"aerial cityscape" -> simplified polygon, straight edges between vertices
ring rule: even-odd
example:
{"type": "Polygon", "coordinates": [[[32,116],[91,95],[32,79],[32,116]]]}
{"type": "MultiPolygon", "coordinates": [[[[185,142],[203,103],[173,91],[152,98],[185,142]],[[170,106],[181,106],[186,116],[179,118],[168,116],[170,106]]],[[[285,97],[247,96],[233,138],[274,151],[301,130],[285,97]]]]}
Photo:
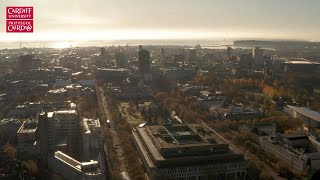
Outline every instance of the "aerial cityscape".
{"type": "Polygon", "coordinates": [[[1,23],[0,42],[0,179],[9,180],[201,180],[281,180],[290,179],[299,180],[320,179],[320,24],[316,17],[320,17],[320,2],[291,0],[276,1],[232,0],[228,3],[214,0],[195,1],[169,0],[154,2],[144,0],[68,1],[58,0],[54,2],[28,0],[24,2],[15,0],[11,2],[6,1],[0,10],[23,12],[6,6],[29,6],[28,15],[13,14],[13,18],[27,17],[33,31],[20,33],[5,32],[5,23],[1,23]]]}

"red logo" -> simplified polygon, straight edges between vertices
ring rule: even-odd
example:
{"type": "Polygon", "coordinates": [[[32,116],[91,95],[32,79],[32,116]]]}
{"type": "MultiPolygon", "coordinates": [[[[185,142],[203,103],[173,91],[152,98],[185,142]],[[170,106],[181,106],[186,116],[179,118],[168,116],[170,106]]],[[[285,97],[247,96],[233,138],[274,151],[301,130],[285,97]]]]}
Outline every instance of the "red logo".
{"type": "Polygon", "coordinates": [[[25,7],[14,6],[10,7],[6,7],[6,19],[33,19],[33,7],[25,7]]]}
{"type": "Polygon", "coordinates": [[[33,7],[25,6],[9,6],[11,7],[6,7],[6,32],[11,33],[15,32],[19,33],[23,33],[27,32],[28,33],[32,33],[33,31],[33,7]]]}
{"type": "Polygon", "coordinates": [[[6,28],[7,26],[6,32],[10,33],[17,32],[21,33],[24,32],[24,33],[26,32],[30,33],[33,32],[33,20],[6,20],[6,28]]]}

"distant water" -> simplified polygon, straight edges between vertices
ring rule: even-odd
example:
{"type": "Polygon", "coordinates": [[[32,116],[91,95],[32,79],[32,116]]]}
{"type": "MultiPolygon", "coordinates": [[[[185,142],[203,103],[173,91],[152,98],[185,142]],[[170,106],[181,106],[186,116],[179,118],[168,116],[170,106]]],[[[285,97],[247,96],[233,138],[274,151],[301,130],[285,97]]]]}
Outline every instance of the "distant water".
{"type": "Polygon", "coordinates": [[[203,47],[215,49],[226,48],[226,45],[232,45],[233,41],[225,42],[227,41],[213,40],[120,40],[118,41],[88,41],[82,42],[68,41],[62,42],[64,41],[54,42],[0,42],[0,49],[17,49],[21,47],[32,48],[59,48],[78,47],[82,47],[95,46],[99,47],[108,46],[123,46],[127,45],[131,46],[146,45],[179,45],[194,46],[198,44],[199,44],[203,47]]]}

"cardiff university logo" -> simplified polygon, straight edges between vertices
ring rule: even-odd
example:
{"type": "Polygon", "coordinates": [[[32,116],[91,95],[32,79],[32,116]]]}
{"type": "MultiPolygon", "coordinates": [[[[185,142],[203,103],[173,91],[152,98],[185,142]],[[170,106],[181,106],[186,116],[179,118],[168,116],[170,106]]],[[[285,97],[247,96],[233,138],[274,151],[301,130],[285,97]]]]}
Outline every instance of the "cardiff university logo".
{"type": "Polygon", "coordinates": [[[32,33],[33,31],[33,7],[17,6],[9,6],[11,7],[6,7],[6,32],[11,33],[32,33]]]}
{"type": "Polygon", "coordinates": [[[7,32],[33,32],[33,20],[7,20],[6,22],[7,32]]]}

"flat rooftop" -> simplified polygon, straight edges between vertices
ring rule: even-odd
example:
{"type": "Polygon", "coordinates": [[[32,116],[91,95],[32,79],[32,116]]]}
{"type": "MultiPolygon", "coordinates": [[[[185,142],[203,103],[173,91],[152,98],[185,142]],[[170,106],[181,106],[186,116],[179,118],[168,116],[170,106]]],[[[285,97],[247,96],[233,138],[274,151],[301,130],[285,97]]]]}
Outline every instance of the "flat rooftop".
{"type": "Polygon", "coordinates": [[[69,156],[60,151],[56,151],[54,154],[54,157],[65,164],[77,171],[92,175],[96,175],[101,174],[102,171],[99,168],[99,162],[97,161],[92,160],[88,162],[80,162],[69,156]]]}
{"type": "Polygon", "coordinates": [[[222,161],[226,162],[231,161],[244,161],[244,157],[242,153],[229,148],[229,144],[214,132],[210,130],[201,124],[170,124],[166,125],[148,125],[140,127],[133,131],[133,135],[136,143],[143,154],[150,167],[155,166],[169,166],[174,165],[169,162],[179,162],[183,164],[202,163],[204,164],[209,161],[222,161]]]}
{"type": "Polygon", "coordinates": [[[317,121],[320,122],[320,112],[315,111],[308,109],[310,108],[304,107],[299,107],[295,106],[287,105],[287,107],[305,116],[309,118],[317,121]]]}
{"type": "Polygon", "coordinates": [[[93,131],[100,129],[100,123],[99,119],[93,119],[83,118],[82,125],[83,125],[83,129],[85,134],[89,134],[93,131]]]}
{"type": "Polygon", "coordinates": [[[29,121],[24,121],[20,128],[17,132],[18,134],[22,134],[35,133],[38,127],[38,123],[34,121],[28,122],[29,121]]]}

